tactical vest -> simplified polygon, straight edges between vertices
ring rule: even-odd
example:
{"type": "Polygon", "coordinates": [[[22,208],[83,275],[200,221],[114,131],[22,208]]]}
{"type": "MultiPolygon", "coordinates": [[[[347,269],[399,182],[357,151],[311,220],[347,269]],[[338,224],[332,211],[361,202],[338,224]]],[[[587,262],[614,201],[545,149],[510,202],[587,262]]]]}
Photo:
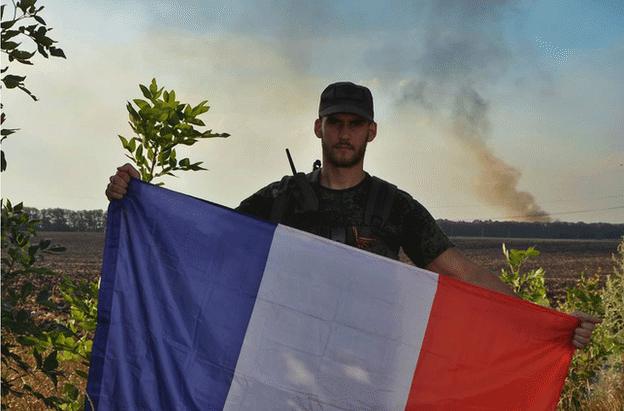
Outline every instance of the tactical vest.
{"type": "MultiPolygon", "coordinates": [[[[326,236],[332,240],[348,244],[391,258],[398,260],[398,250],[394,250],[388,242],[384,232],[384,227],[388,221],[397,191],[396,186],[381,179],[373,176],[365,207],[364,222],[363,226],[351,227],[339,226],[330,228],[331,232],[326,236]]],[[[307,174],[299,173],[295,175],[283,177],[273,194],[274,198],[270,220],[275,223],[280,223],[290,209],[293,214],[315,213],[319,211],[319,202],[313,187],[318,181],[320,169],[307,174]]]]}

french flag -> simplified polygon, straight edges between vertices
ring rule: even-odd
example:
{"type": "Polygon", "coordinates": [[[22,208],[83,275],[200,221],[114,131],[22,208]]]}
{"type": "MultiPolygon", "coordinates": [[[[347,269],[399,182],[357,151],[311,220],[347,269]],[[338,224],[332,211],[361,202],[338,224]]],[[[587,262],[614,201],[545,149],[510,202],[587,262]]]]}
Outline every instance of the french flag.
{"type": "Polygon", "coordinates": [[[87,407],[102,410],[536,410],[555,410],[573,352],[571,336],[579,320],[567,315],[284,226],[272,224],[199,199],[133,180],[125,199],[110,204],[98,309],[98,321],[89,370],[87,407]]]}

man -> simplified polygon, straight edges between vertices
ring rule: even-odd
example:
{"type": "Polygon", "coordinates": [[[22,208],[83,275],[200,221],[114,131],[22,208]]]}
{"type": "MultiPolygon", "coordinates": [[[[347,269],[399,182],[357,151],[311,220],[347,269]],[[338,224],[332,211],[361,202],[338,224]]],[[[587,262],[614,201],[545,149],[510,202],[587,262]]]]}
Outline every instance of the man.
{"type": "MultiPolygon", "coordinates": [[[[364,171],[363,165],[367,144],[373,141],[377,134],[372,95],[368,88],[348,82],[330,84],[321,94],[318,117],[313,125],[315,134],[322,142],[322,168],[306,176],[285,177],[282,181],[270,184],[242,202],[237,210],[262,219],[270,220],[335,240],[391,258],[398,259],[398,252],[401,247],[416,265],[438,273],[445,274],[473,284],[509,295],[514,294],[498,277],[470,261],[456,248],[438,226],[428,211],[407,193],[384,181],[371,176],[364,171]]],[[[125,194],[130,177],[139,178],[139,173],[129,164],[125,164],[111,178],[106,190],[109,200],[120,199],[125,194]]],[[[600,319],[581,313],[574,313],[582,322],[575,332],[572,342],[577,348],[582,348],[588,343],[595,325],[600,319]]]]}

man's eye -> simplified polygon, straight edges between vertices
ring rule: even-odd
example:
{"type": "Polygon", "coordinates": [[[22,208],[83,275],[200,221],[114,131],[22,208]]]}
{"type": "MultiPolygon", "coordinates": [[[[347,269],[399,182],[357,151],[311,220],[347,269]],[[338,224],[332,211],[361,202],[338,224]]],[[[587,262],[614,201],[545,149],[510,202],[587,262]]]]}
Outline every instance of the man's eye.
{"type": "Polygon", "coordinates": [[[363,125],[364,125],[364,121],[362,120],[359,120],[351,122],[351,127],[359,127],[363,125]]]}

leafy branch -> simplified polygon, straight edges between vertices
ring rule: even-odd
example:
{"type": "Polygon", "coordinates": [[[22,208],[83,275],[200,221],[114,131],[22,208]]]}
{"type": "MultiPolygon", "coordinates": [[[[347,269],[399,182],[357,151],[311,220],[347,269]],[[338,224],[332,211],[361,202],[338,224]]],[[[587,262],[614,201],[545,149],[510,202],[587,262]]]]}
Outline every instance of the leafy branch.
{"type": "MultiPolygon", "coordinates": [[[[1,22],[2,40],[0,51],[7,56],[9,64],[14,61],[27,65],[33,65],[31,60],[37,52],[45,58],[52,56],[66,58],[63,50],[53,45],[57,42],[47,35],[53,28],[48,28],[45,21],[39,14],[45,6],[36,7],[37,0],[22,0],[14,4],[14,15],[12,19],[1,22]],[[22,47],[25,41],[35,46],[36,50],[30,51],[22,47]],[[18,22],[24,23],[15,28],[18,22]],[[16,15],[19,9],[21,15],[16,15]]],[[[2,77],[2,81],[6,89],[19,88],[36,101],[37,97],[30,92],[24,85],[25,76],[7,74],[2,77]]],[[[1,17],[4,18],[4,10],[7,5],[1,5],[1,17]]],[[[2,68],[2,73],[8,72],[9,65],[2,68]]]]}
{"type": "Polygon", "coordinates": [[[153,78],[149,86],[139,85],[141,92],[146,99],[134,99],[126,104],[129,115],[129,124],[137,136],[129,138],[119,135],[123,147],[130,153],[125,155],[137,166],[143,181],[150,182],[154,179],[165,175],[174,176],[173,171],[194,171],[205,170],[199,162],[192,163],[189,158],[177,159],[176,147],[180,144],[190,146],[196,143],[200,139],[219,137],[229,137],[228,133],[214,133],[211,129],[201,132],[193,126],[205,126],[204,122],[198,117],[210,109],[205,100],[194,106],[178,101],[174,90],[167,91],[159,87],[153,78]]]}
{"type": "MultiPolygon", "coordinates": [[[[22,0],[17,2],[13,1],[13,17],[5,22],[4,17],[6,4],[0,5],[1,33],[1,39],[0,52],[6,56],[9,63],[16,62],[26,65],[33,65],[32,59],[37,53],[46,58],[50,56],[66,58],[63,50],[55,46],[56,41],[48,36],[52,28],[48,28],[45,21],[40,15],[45,6],[36,7],[37,0],[22,0]],[[24,45],[31,45],[30,49],[24,45]],[[35,49],[31,50],[33,45],[35,49]]],[[[8,73],[9,65],[8,64],[0,69],[0,74],[4,75],[1,80],[4,88],[9,89],[19,88],[36,102],[37,98],[25,85],[26,76],[8,73]]],[[[0,143],[10,135],[14,133],[19,129],[7,129],[3,128],[0,143]]],[[[7,166],[4,152],[2,149],[0,171],[4,171],[7,166]]],[[[2,111],[0,123],[4,123],[5,115],[2,111]]],[[[4,108],[1,103],[0,108],[4,108]]]]}
{"type": "Polygon", "coordinates": [[[504,242],[502,246],[503,254],[507,262],[508,269],[502,269],[500,276],[501,280],[512,288],[513,292],[523,299],[531,301],[544,306],[550,306],[544,279],[545,273],[542,267],[524,272],[521,271],[522,265],[528,260],[534,257],[538,257],[540,253],[536,248],[530,247],[525,250],[507,249],[504,242]]]}

